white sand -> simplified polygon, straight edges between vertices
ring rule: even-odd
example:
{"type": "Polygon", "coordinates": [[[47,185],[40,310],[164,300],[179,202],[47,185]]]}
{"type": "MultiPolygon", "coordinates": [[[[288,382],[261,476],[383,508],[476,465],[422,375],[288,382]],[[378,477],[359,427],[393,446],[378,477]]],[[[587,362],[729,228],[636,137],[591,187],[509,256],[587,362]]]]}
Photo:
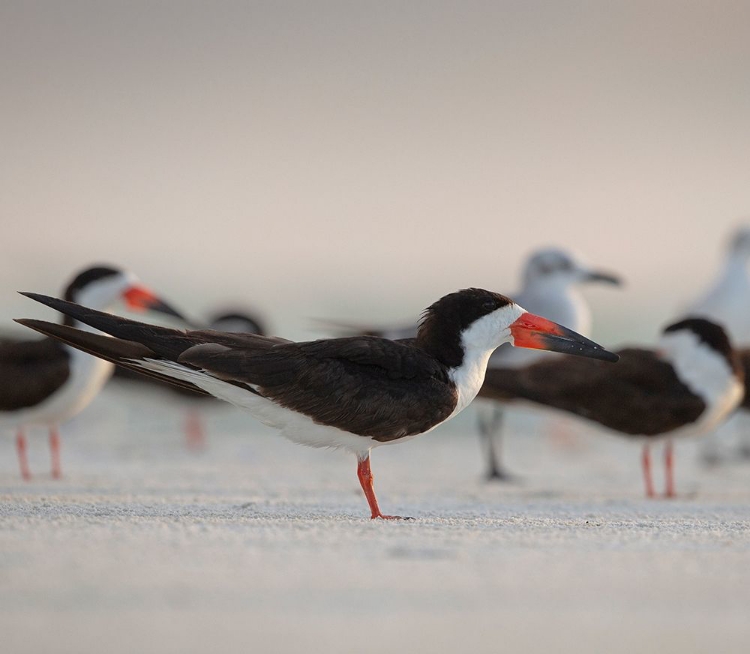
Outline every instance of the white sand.
{"type": "Polygon", "coordinates": [[[209,409],[210,449],[200,454],[186,452],[179,433],[180,414],[158,392],[141,401],[131,389],[123,397],[110,387],[87,412],[64,430],[64,481],[49,480],[46,442],[41,434],[30,439],[31,464],[38,477],[28,485],[18,480],[12,438],[0,440],[0,651],[5,652],[479,652],[750,652],[750,465],[706,470],[696,464],[694,443],[677,449],[678,501],[646,501],[642,496],[637,446],[563,424],[554,436],[531,433],[552,423],[517,415],[508,453],[509,465],[524,478],[515,486],[488,486],[480,482],[481,459],[470,413],[443,431],[374,452],[373,465],[382,510],[415,516],[415,522],[371,522],[357,482],[353,457],[343,453],[310,450],[282,440],[244,414],[217,407],[209,409]]]}

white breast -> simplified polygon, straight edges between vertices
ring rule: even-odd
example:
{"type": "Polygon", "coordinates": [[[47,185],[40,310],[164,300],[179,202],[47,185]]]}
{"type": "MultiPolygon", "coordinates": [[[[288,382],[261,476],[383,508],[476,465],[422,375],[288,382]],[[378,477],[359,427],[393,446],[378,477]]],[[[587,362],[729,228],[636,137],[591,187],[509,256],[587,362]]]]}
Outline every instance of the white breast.
{"type": "Polygon", "coordinates": [[[744,395],[744,385],[736,377],[725,358],[700,340],[696,334],[686,330],[666,334],[661,338],[660,348],[665,358],[673,366],[678,377],[691,391],[705,402],[706,409],[696,424],[690,427],[690,431],[707,431],[716,427],[739,405],[744,395]]]}

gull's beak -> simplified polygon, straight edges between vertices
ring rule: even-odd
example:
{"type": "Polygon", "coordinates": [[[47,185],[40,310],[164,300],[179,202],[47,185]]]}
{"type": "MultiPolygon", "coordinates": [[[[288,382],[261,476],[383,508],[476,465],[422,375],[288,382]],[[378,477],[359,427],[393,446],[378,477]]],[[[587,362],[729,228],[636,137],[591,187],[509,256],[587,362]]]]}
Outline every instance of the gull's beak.
{"type": "Polygon", "coordinates": [[[513,323],[510,328],[514,346],[523,348],[540,349],[614,362],[618,361],[619,356],[606,350],[598,344],[563,326],[539,316],[526,312],[513,323]]]}
{"type": "Polygon", "coordinates": [[[586,282],[601,283],[605,283],[619,286],[623,284],[622,279],[615,275],[603,271],[591,270],[582,270],[582,281],[586,282]]]}
{"type": "Polygon", "coordinates": [[[149,311],[158,312],[184,320],[184,317],[177,311],[147,288],[139,285],[134,285],[127,289],[123,294],[123,298],[128,308],[137,311],[149,311]]]}

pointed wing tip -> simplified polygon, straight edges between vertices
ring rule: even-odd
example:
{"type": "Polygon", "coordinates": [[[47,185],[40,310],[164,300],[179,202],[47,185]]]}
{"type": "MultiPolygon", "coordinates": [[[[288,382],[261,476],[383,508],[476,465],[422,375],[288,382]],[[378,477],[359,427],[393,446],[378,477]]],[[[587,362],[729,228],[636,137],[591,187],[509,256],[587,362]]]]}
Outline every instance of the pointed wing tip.
{"type": "Polygon", "coordinates": [[[37,301],[44,304],[48,305],[53,302],[61,302],[56,298],[39,293],[23,291],[18,291],[18,293],[33,300],[37,301]]]}
{"type": "Polygon", "coordinates": [[[13,321],[24,326],[34,329],[38,329],[46,327],[55,324],[47,321],[35,319],[30,319],[20,318],[18,319],[13,319],[13,321]]]}
{"type": "Polygon", "coordinates": [[[32,319],[25,319],[21,318],[19,319],[13,319],[13,321],[24,326],[31,327],[33,328],[34,323],[40,322],[44,322],[43,321],[39,321],[32,319]]]}
{"type": "Polygon", "coordinates": [[[55,323],[50,323],[46,321],[34,319],[27,319],[21,318],[19,319],[12,319],[17,323],[44,335],[48,336],[52,335],[50,329],[55,327],[55,323]]]}

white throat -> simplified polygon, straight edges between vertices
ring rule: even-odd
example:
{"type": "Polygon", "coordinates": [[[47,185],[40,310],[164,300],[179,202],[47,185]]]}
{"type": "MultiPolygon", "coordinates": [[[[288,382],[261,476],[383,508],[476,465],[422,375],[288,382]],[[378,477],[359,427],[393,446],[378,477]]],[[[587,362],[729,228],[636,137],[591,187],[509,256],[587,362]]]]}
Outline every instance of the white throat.
{"type": "Polygon", "coordinates": [[[483,384],[489,359],[495,349],[506,342],[512,343],[510,325],[527,311],[515,304],[510,304],[488,314],[477,320],[461,334],[461,342],[463,353],[463,359],[460,365],[449,370],[449,377],[457,387],[458,399],[451,418],[464,409],[475,398],[483,384]]]}

